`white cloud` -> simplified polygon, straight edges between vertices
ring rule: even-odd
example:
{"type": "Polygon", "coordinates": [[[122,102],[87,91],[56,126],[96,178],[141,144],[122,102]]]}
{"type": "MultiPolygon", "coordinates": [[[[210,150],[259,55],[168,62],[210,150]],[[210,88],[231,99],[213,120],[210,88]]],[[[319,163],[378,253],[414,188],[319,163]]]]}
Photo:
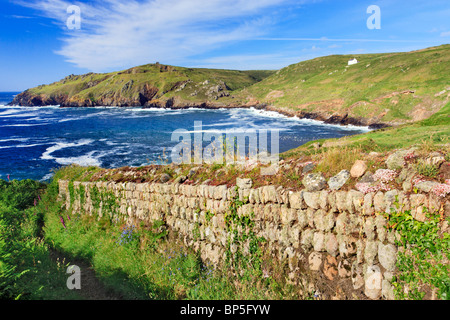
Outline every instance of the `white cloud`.
{"type": "Polygon", "coordinates": [[[27,16],[17,15],[11,15],[10,17],[17,19],[33,19],[34,17],[27,16]]]}
{"type": "Polygon", "coordinates": [[[439,35],[442,37],[449,37],[450,35],[450,31],[446,31],[448,32],[443,32],[439,35]]]}
{"type": "Polygon", "coordinates": [[[66,31],[62,47],[57,53],[64,56],[67,60],[79,67],[99,72],[154,62],[171,63],[184,60],[188,57],[207,52],[224,44],[263,36],[272,23],[269,16],[272,9],[289,0],[140,0],[121,0],[89,1],[90,4],[61,0],[41,0],[29,1],[17,0],[16,3],[38,10],[48,17],[57,21],[66,31]],[[78,5],[81,9],[81,30],[68,30],[65,24],[69,14],[65,11],[69,5],[78,5]]]}

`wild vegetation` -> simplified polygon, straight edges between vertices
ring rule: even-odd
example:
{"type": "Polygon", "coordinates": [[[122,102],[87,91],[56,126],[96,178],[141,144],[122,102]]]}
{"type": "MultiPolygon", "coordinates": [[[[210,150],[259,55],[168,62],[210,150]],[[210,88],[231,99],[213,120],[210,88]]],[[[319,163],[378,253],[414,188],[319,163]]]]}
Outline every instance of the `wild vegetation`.
{"type": "Polygon", "coordinates": [[[56,261],[52,259],[50,248],[46,243],[41,232],[45,213],[45,207],[38,205],[45,189],[45,185],[31,180],[14,181],[6,181],[0,180],[0,299],[43,299],[48,300],[64,298],[69,299],[76,299],[80,297],[76,292],[68,291],[66,287],[66,265],[64,261],[56,261]]]}
{"type": "MultiPolygon", "coordinates": [[[[283,158],[298,157],[302,154],[314,154],[328,152],[334,152],[336,157],[342,157],[345,155],[338,155],[336,150],[344,148],[355,154],[355,149],[364,152],[368,153],[372,151],[377,152],[384,152],[393,150],[399,148],[408,148],[414,145],[419,145],[423,153],[428,153],[439,148],[448,148],[450,133],[450,103],[448,103],[437,112],[428,118],[424,120],[391,128],[385,128],[376,130],[363,134],[356,135],[335,139],[324,139],[311,141],[295,149],[290,150],[282,154],[283,158]],[[318,149],[313,147],[318,144],[322,147],[318,149]]],[[[354,157],[346,164],[348,165],[354,157]]]]}
{"type": "MultiPolygon", "coordinates": [[[[406,299],[421,300],[425,295],[427,290],[432,291],[436,299],[450,300],[450,271],[448,263],[450,256],[450,233],[441,233],[439,224],[444,218],[439,212],[435,213],[427,213],[428,220],[424,222],[418,221],[413,218],[410,211],[397,210],[392,212],[385,214],[389,222],[387,229],[399,232],[400,238],[397,243],[401,249],[399,253],[397,264],[398,274],[394,277],[392,282],[395,288],[396,298],[402,300],[406,299]]],[[[446,219],[450,223],[450,217],[446,219]]]]}
{"type": "MultiPolygon", "coordinates": [[[[243,262],[244,256],[238,259],[233,258],[233,270],[239,272],[231,272],[227,267],[219,268],[202,261],[197,253],[183,245],[174,235],[169,233],[162,220],[151,224],[141,223],[132,226],[116,215],[91,216],[65,209],[58,197],[57,179],[66,178],[76,179],[85,172],[86,168],[70,166],[57,172],[54,181],[46,186],[44,193],[42,184],[30,181],[1,182],[3,199],[17,199],[10,202],[7,208],[3,201],[0,212],[1,239],[0,246],[0,277],[1,299],[85,299],[84,295],[74,290],[69,290],[66,285],[67,276],[66,269],[73,261],[84,261],[94,269],[96,275],[110,295],[118,299],[276,299],[299,298],[298,293],[287,284],[281,273],[272,277],[261,277],[261,265],[265,261],[261,252],[252,250],[251,266],[243,262]],[[55,260],[54,255],[65,256],[64,260],[55,260]],[[25,198],[27,206],[23,207],[25,198]],[[17,187],[21,192],[17,194],[17,187]]],[[[230,207],[231,214],[229,222],[230,230],[240,225],[247,225],[251,220],[239,221],[230,207]]],[[[100,192],[97,197],[108,197],[100,192]]],[[[81,193],[70,196],[84,197],[81,193]]],[[[240,202],[235,202],[234,211],[240,202]]],[[[109,212],[114,212],[112,205],[109,212]]]]}

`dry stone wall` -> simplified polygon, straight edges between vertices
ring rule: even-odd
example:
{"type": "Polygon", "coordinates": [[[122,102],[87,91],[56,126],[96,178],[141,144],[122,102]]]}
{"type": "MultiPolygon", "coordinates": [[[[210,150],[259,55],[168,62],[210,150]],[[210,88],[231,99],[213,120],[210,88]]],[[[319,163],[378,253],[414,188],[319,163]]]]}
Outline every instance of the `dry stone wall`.
{"type": "Polygon", "coordinates": [[[141,220],[148,221],[163,220],[171,231],[176,231],[185,244],[199,251],[203,259],[219,264],[224,261],[227,252],[235,253],[239,248],[245,253],[249,252],[248,243],[234,243],[229,241],[231,234],[226,221],[231,206],[238,199],[243,202],[237,209],[237,215],[251,217],[254,223],[253,230],[256,235],[265,239],[264,250],[276,260],[285,264],[288,278],[308,291],[318,295],[328,292],[327,299],[361,298],[380,299],[394,299],[393,288],[390,282],[394,274],[398,249],[395,244],[397,234],[385,228],[387,221],[383,213],[398,210],[398,206],[411,211],[416,219],[424,219],[423,206],[430,208],[442,208],[441,199],[432,194],[409,194],[396,190],[364,194],[356,190],[344,191],[323,190],[314,192],[289,190],[271,185],[252,189],[251,179],[236,179],[237,187],[159,183],[70,182],[59,180],[59,193],[68,208],[72,208],[72,212],[101,215],[113,211],[131,220],[141,220]]]}

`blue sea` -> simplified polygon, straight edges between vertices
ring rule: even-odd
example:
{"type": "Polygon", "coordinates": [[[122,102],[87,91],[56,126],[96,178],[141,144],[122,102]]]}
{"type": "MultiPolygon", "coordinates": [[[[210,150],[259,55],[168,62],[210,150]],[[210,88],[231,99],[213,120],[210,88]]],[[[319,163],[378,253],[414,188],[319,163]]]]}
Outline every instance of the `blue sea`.
{"type": "Polygon", "coordinates": [[[191,133],[194,140],[194,121],[202,121],[202,132],[223,132],[227,130],[266,129],[269,133],[279,129],[279,151],[283,152],[315,139],[341,137],[366,132],[368,128],[324,124],[317,121],[291,118],[272,112],[250,109],[188,109],[180,110],[106,107],[88,108],[59,108],[59,106],[39,107],[28,107],[6,106],[18,92],[2,92],[0,96],[0,179],[29,179],[45,181],[51,178],[55,169],[74,163],[86,166],[92,165],[107,168],[114,168],[126,166],[138,166],[170,162],[170,149],[180,142],[171,141],[172,134],[177,128],[191,133]]]}

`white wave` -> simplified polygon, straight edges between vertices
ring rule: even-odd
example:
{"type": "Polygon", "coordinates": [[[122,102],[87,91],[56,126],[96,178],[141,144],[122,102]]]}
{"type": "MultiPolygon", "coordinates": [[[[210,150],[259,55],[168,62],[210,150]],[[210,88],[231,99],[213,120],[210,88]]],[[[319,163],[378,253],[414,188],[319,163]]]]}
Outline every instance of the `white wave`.
{"type": "MultiPolygon", "coordinates": [[[[101,117],[124,116],[124,114],[119,112],[108,110],[104,111],[101,111],[78,116],[75,116],[58,120],[59,123],[70,121],[76,121],[88,119],[90,118],[101,117]]],[[[85,108],[87,109],[98,108],[96,107],[88,107],[90,108],[85,108]]],[[[125,118],[129,118],[128,114],[125,118]]],[[[76,108],[79,109],[81,108],[76,108]]]]}
{"type": "Polygon", "coordinates": [[[64,109],[69,109],[76,110],[83,109],[87,110],[94,109],[119,109],[122,107],[114,106],[93,106],[91,107],[67,107],[64,109]]]}
{"type": "Polygon", "coordinates": [[[11,138],[7,139],[2,139],[1,138],[0,143],[14,141],[25,142],[31,140],[28,138],[11,138]]]}
{"type": "Polygon", "coordinates": [[[257,109],[256,109],[252,107],[248,109],[251,113],[255,113],[256,114],[264,117],[275,118],[282,118],[287,119],[291,118],[283,114],[273,111],[257,109]]]}
{"type": "Polygon", "coordinates": [[[60,108],[60,105],[56,105],[40,106],[26,106],[12,105],[8,105],[7,108],[12,109],[25,109],[23,110],[32,109],[36,110],[39,109],[56,109],[60,108]]]}
{"type": "Polygon", "coordinates": [[[224,122],[222,123],[205,124],[202,124],[202,127],[219,127],[228,126],[232,126],[236,125],[236,122],[224,122]]]}
{"type": "Polygon", "coordinates": [[[82,139],[77,142],[71,143],[58,142],[54,145],[46,149],[46,151],[42,154],[41,159],[48,160],[55,160],[56,158],[50,155],[54,152],[65,148],[67,148],[78,147],[90,144],[95,141],[94,140],[88,139],[82,139]]]}
{"type": "Polygon", "coordinates": [[[118,145],[118,143],[110,141],[106,141],[106,143],[109,147],[110,146],[118,145]]]}
{"type": "Polygon", "coordinates": [[[279,113],[275,111],[262,110],[251,107],[251,108],[247,109],[251,112],[263,117],[276,118],[285,120],[289,121],[293,121],[297,123],[301,123],[309,125],[321,126],[330,127],[334,127],[338,128],[342,130],[357,131],[368,132],[372,130],[367,126],[344,125],[334,124],[328,124],[318,120],[310,119],[301,119],[297,116],[289,116],[279,113]]]}
{"type": "Polygon", "coordinates": [[[55,118],[45,118],[35,117],[33,118],[27,119],[23,119],[23,121],[34,121],[41,122],[47,124],[52,123],[56,121],[59,121],[59,119],[55,118]]]}
{"type": "Polygon", "coordinates": [[[31,110],[37,110],[48,109],[52,109],[59,108],[59,105],[49,106],[22,106],[12,105],[7,107],[13,109],[31,110]]]}
{"type": "Polygon", "coordinates": [[[330,127],[334,127],[342,130],[355,131],[368,132],[373,130],[368,127],[369,126],[357,126],[349,124],[350,125],[329,124],[323,122],[318,120],[310,119],[301,119],[296,116],[292,117],[292,118],[298,122],[300,122],[309,125],[319,126],[330,127]]]}
{"type": "MultiPolygon", "coordinates": [[[[179,110],[178,110],[158,108],[143,108],[141,109],[126,109],[124,110],[130,113],[126,115],[127,119],[136,119],[146,117],[163,117],[167,116],[182,115],[187,113],[179,110]]],[[[118,114],[117,112],[116,115],[118,114]]]]}
{"type": "Polygon", "coordinates": [[[114,150],[110,151],[99,151],[95,150],[83,155],[72,157],[57,157],[52,155],[55,151],[67,148],[73,148],[88,145],[95,141],[91,139],[83,139],[72,143],[58,142],[54,145],[50,147],[42,154],[41,159],[48,160],[52,160],[61,165],[77,164],[81,166],[101,166],[103,162],[99,159],[110,154],[115,154],[114,150]]]}
{"type": "Polygon", "coordinates": [[[153,108],[155,107],[149,108],[136,107],[134,108],[125,108],[124,111],[139,112],[163,112],[172,111],[172,109],[162,108],[153,108]]]}
{"type": "Polygon", "coordinates": [[[270,125],[262,127],[261,126],[255,127],[257,126],[251,127],[239,127],[229,128],[222,130],[218,129],[198,130],[181,130],[176,132],[181,134],[204,133],[212,133],[217,134],[215,133],[224,134],[233,134],[248,133],[254,131],[257,135],[259,130],[264,130],[273,131],[277,130],[281,132],[282,131],[290,131],[290,129],[289,128],[281,127],[270,125]]]}
{"type": "Polygon", "coordinates": [[[35,117],[27,119],[23,119],[23,121],[47,121],[47,119],[43,119],[38,116],[35,116],[35,117]]]}
{"type": "Polygon", "coordinates": [[[69,121],[77,121],[86,119],[100,115],[102,114],[90,114],[88,115],[87,115],[76,117],[71,118],[59,119],[58,122],[61,123],[69,121]]]}
{"type": "Polygon", "coordinates": [[[206,111],[214,111],[213,109],[199,108],[192,107],[188,108],[181,109],[163,108],[158,108],[152,107],[148,108],[140,107],[132,107],[123,109],[124,111],[133,112],[138,112],[136,113],[144,112],[155,113],[167,115],[175,115],[184,114],[189,112],[206,111]]]}
{"type": "Polygon", "coordinates": [[[113,153],[117,156],[124,156],[129,155],[134,153],[131,151],[127,151],[125,152],[119,153],[121,152],[113,153]]]}
{"type": "Polygon", "coordinates": [[[75,157],[64,157],[60,158],[54,157],[53,159],[59,164],[64,165],[77,164],[81,166],[101,166],[102,162],[98,159],[104,155],[102,155],[95,157],[92,155],[98,151],[92,151],[87,154],[81,156],[75,157]]]}
{"type": "Polygon", "coordinates": [[[8,146],[0,147],[0,149],[7,148],[26,148],[40,146],[44,145],[48,145],[48,143],[38,143],[36,144],[24,144],[8,146]]]}
{"type": "Polygon", "coordinates": [[[0,118],[31,118],[29,119],[23,119],[27,121],[33,119],[38,118],[39,115],[35,113],[24,113],[20,114],[16,113],[17,114],[1,115],[0,114],[0,118]]]}
{"type": "Polygon", "coordinates": [[[47,125],[50,123],[38,123],[34,124],[18,124],[4,125],[1,127],[29,127],[38,126],[47,125]]]}
{"type": "Polygon", "coordinates": [[[40,180],[38,181],[43,182],[49,180],[54,176],[54,173],[49,173],[42,177],[43,178],[40,180]]]}
{"type": "Polygon", "coordinates": [[[78,118],[65,118],[67,119],[62,119],[58,120],[59,123],[71,121],[77,120],[81,120],[78,118]]]}
{"type": "Polygon", "coordinates": [[[30,113],[31,110],[26,111],[28,112],[23,112],[22,110],[18,109],[8,109],[0,113],[0,118],[20,117],[37,116],[37,114],[35,113],[30,113]]]}
{"type": "Polygon", "coordinates": [[[51,105],[47,106],[39,107],[41,109],[47,109],[45,108],[52,109],[59,109],[60,107],[60,105],[51,105]]]}

